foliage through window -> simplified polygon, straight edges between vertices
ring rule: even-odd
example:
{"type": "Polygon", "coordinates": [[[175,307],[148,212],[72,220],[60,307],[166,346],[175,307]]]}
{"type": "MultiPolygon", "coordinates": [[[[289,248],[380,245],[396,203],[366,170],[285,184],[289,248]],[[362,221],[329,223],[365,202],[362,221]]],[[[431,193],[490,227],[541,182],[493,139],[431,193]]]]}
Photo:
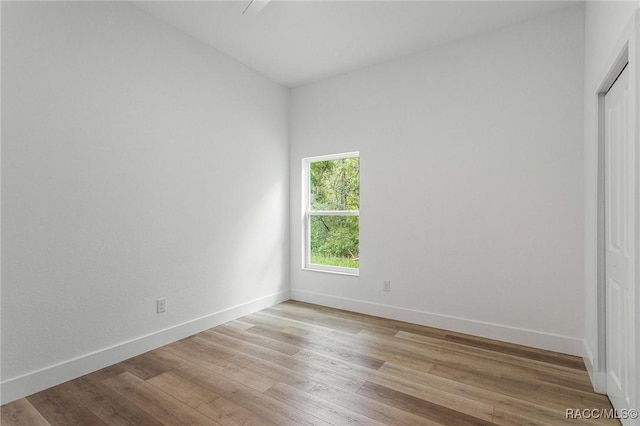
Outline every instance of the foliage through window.
{"type": "Polygon", "coordinates": [[[303,201],[305,213],[304,264],[305,268],[357,274],[359,267],[359,214],[360,192],[360,162],[358,153],[350,153],[303,159],[305,185],[303,201]]]}

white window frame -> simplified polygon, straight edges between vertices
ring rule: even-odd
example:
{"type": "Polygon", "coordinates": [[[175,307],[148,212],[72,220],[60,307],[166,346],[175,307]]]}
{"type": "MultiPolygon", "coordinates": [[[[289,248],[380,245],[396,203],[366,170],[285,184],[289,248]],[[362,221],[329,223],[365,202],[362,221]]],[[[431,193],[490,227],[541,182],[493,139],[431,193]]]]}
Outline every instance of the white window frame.
{"type": "Polygon", "coordinates": [[[311,216],[359,216],[359,210],[353,210],[337,211],[333,210],[327,211],[315,210],[311,210],[310,201],[310,164],[317,162],[335,160],[350,158],[360,157],[360,151],[304,158],[302,160],[302,261],[302,269],[311,271],[326,272],[345,275],[355,276],[359,276],[359,268],[350,268],[325,265],[311,264],[310,230],[311,216]]]}

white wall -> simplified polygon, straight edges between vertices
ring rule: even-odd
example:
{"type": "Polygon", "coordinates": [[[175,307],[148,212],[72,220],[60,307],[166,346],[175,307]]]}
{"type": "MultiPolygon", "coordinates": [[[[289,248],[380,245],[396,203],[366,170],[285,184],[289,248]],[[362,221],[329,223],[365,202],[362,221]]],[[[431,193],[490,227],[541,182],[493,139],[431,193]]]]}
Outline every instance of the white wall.
{"type": "Polygon", "coordinates": [[[583,275],[583,80],[584,62],[583,5],[578,5],[549,16],[293,90],[291,136],[291,273],[292,297],[299,299],[578,354],[582,351],[584,294],[583,275]],[[359,150],[361,154],[361,277],[340,276],[301,270],[300,229],[301,161],[303,157],[359,150]],[[382,293],[382,280],[392,280],[392,292],[382,293]]]}
{"type": "Polygon", "coordinates": [[[630,21],[634,11],[640,6],[640,1],[586,1],[585,18],[585,78],[584,101],[585,126],[584,137],[585,169],[585,336],[585,357],[587,366],[598,390],[602,389],[604,376],[601,372],[604,366],[599,358],[598,347],[597,268],[597,160],[597,93],[618,53],[618,46],[626,26],[630,21]]]}
{"type": "Polygon", "coordinates": [[[4,402],[211,326],[231,316],[288,298],[288,91],[255,72],[122,2],[2,2],[2,373],[4,402]],[[166,296],[169,312],[158,316],[155,311],[155,299],[166,296]]]}

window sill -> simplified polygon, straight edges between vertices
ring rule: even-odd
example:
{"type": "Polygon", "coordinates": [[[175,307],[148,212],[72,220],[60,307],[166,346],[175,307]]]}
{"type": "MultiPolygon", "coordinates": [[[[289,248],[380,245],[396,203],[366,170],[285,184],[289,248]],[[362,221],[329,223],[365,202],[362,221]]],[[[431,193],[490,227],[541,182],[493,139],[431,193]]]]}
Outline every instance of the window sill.
{"type": "Polygon", "coordinates": [[[313,265],[311,266],[307,266],[302,268],[303,271],[317,272],[333,274],[339,275],[359,277],[359,270],[349,271],[351,270],[326,269],[322,267],[313,265]]]}

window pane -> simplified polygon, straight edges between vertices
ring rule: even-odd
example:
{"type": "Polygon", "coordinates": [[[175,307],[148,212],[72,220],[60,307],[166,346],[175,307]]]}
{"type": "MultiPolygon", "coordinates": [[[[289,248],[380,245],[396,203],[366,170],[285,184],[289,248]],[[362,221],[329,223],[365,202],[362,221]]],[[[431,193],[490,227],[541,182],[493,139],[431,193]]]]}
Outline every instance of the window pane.
{"type": "Polygon", "coordinates": [[[359,268],[359,216],[311,216],[310,226],[311,260],[311,264],[345,267],[350,268],[359,268]]]}
{"type": "Polygon", "coordinates": [[[312,210],[359,210],[359,157],[314,162],[310,164],[310,205],[312,210]]]}

